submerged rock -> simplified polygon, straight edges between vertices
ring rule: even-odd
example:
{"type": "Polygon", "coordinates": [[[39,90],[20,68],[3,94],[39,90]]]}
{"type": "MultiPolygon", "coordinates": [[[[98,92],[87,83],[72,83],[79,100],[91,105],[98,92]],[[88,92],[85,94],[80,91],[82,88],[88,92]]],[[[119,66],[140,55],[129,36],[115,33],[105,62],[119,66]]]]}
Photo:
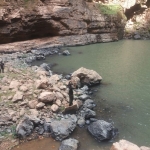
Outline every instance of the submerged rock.
{"type": "Polygon", "coordinates": [[[67,139],[63,141],[62,142],[60,148],[59,146],[59,150],[77,150],[78,148],[79,141],[75,139],[71,138],[67,139]]]}
{"type": "Polygon", "coordinates": [[[112,124],[107,122],[103,120],[98,120],[92,123],[88,126],[88,130],[98,141],[109,140],[113,139],[116,135],[118,132],[118,130],[112,126],[112,124]]]}

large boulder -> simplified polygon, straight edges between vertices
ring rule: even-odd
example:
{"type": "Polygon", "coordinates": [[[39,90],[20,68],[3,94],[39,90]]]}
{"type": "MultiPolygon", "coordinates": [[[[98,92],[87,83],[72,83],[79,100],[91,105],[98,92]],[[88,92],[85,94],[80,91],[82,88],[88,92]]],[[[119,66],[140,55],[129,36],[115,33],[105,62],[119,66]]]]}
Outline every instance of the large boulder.
{"type": "Polygon", "coordinates": [[[99,84],[102,79],[102,78],[96,71],[87,69],[82,67],[80,68],[76,71],[72,73],[72,77],[78,77],[80,80],[81,84],[86,85],[92,85],[99,84]]]}
{"type": "Polygon", "coordinates": [[[61,141],[66,138],[71,134],[69,133],[72,133],[76,126],[76,123],[77,119],[75,115],[72,115],[68,116],[68,118],[63,118],[59,120],[60,119],[52,119],[50,124],[50,128],[52,135],[52,137],[56,139],[57,140],[61,141]]]}
{"type": "Polygon", "coordinates": [[[113,143],[113,144],[110,150],[140,150],[140,148],[136,145],[128,141],[124,140],[120,140],[119,142],[113,143]]]}
{"type": "Polygon", "coordinates": [[[75,139],[72,138],[68,138],[70,139],[63,140],[59,148],[59,150],[77,150],[78,148],[79,141],[75,139]]]}
{"type": "Polygon", "coordinates": [[[47,103],[52,102],[56,100],[56,97],[54,93],[50,92],[42,92],[38,98],[40,102],[47,103]]]}
{"type": "Polygon", "coordinates": [[[112,126],[112,124],[107,122],[103,120],[98,120],[92,123],[88,126],[88,131],[99,141],[110,140],[115,137],[115,136],[118,132],[118,130],[112,126]]]}

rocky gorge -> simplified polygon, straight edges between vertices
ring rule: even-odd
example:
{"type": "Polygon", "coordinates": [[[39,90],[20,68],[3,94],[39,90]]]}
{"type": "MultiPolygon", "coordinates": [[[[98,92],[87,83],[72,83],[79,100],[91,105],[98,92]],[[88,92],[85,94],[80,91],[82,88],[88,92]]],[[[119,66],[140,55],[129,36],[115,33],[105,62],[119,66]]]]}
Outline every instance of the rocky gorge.
{"type": "Polygon", "coordinates": [[[13,0],[9,1],[1,1],[0,4],[0,51],[3,52],[29,51],[33,49],[39,49],[53,47],[57,47],[79,45],[83,45],[92,43],[107,42],[116,41],[123,38],[128,39],[150,39],[149,30],[149,24],[150,20],[149,16],[149,0],[142,1],[113,0],[107,1],[91,1],[79,0],[75,1],[71,0],[60,0],[56,1],[50,0],[35,0],[31,1],[27,0],[20,0],[16,1],[13,0]]]}

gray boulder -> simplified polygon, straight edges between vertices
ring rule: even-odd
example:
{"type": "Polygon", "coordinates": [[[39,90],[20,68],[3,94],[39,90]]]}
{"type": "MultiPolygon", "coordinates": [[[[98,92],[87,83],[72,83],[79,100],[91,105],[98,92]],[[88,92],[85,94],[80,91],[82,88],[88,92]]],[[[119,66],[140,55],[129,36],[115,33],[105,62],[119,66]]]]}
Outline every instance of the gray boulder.
{"type": "Polygon", "coordinates": [[[93,100],[89,99],[87,99],[84,103],[84,105],[83,106],[90,109],[93,109],[96,105],[93,100]]]}
{"type": "Polygon", "coordinates": [[[88,127],[88,131],[99,141],[110,140],[114,138],[118,132],[118,130],[112,126],[112,124],[107,122],[103,120],[98,120],[95,122],[91,123],[88,127]]]}
{"type": "Polygon", "coordinates": [[[24,119],[20,121],[20,122],[17,126],[16,131],[16,135],[20,138],[25,138],[25,137],[30,135],[32,132],[34,128],[34,124],[33,123],[30,119],[31,118],[25,117],[24,119]]]}
{"type": "Polygon", "coordinates": [[[59,119],[61,120],[56,119],[52,119],[50,124],[50,128],[53,139],[54,138],[59,141],[61,141],[66,138],[71,134],[69,133],[72,133],[76,126],[76,123],[77,119],[75,115],[70,115],[67,119],[63,118],[59,119]]]}
{"type": "Polygon", "coordinates": [[[75,139],[71,138],[70,138],[68,139],[67,139],[63,141],[62,142],[59,148],[59,150],[77,150],[78,148],[79,141],[75,139]]]}
{"type": "Polygon", "coordinates": [[[96,112],[90,109],[86,108],[84,108],[81,112],[81,117],[82,115],[85,119],[94,118],[96,116],[96,112]]]}

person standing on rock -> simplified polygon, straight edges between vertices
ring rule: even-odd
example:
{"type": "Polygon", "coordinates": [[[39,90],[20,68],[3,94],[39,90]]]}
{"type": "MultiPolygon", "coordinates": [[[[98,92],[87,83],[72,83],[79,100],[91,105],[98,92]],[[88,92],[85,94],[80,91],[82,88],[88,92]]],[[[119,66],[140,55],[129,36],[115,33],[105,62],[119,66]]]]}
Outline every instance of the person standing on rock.
{"type": "Polygon", "coordinates": [[[1,72],[4,73],[4,65],[3,61],[0,61],[0,74],[1,72]]]}
{"type": "Polygon", "coordinates": [[[70,107],[73,103],[74,96],[73,95],[73,90],[72,83],[73,82],[69,81],[68,87],[69,89],[69,93],[68,91],[69,97],[69,105],[70,107]]]}

